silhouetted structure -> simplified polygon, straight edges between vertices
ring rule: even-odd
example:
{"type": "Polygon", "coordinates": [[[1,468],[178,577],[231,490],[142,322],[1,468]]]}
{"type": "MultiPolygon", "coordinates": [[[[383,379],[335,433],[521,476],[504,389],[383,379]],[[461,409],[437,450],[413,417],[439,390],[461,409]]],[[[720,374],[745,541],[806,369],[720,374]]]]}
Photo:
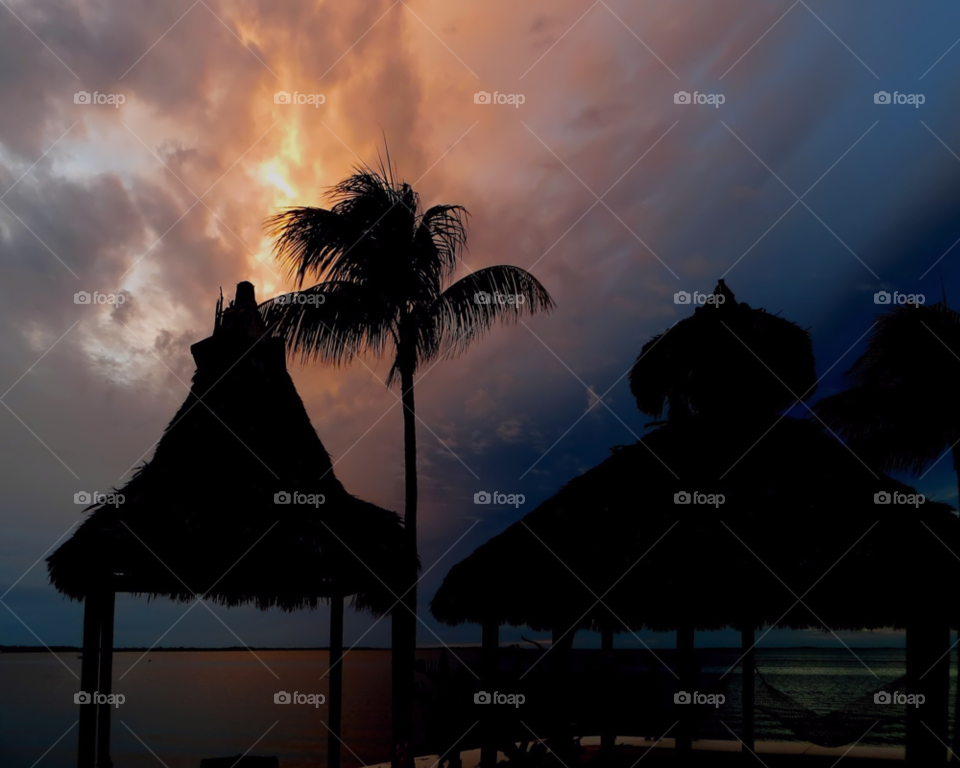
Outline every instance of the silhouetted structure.
{"type": "MultiPolygon", "coordinates": [[[[111,693],[114,594],[121,591],[184,602],[202,598],[225,606],[254,605],[263,610],[274,607],[290,611],[331,603],[330,677],[328,758],[331,766],[339,764],[340,694],[342,683],[342,618],[344,598],[353,596],[352,607],[381,615],[393,607],[402,551],[402,526],[398,515],[349,495],[334,475],[330,458],[314,430],[287,370],[283,342],[269,337],[257,308],[252,284],[239,283],[236,298],[226,310],[218,303],[213,335],[190,347],[197,366],[189,396],[164,432],[152,459],[139,468],[120,491],[124,502],[110,505],[110,496],[88,508],[85,522],[47,561],[52,584],[70,598],[85,601],[81,690],[111,693]]],[[[108,767],[110,714],[108,706],[80,705],[79,768],[108,767]]]]}
{"type": "MultiPolygon", "coordinates": [[[[430,606],[435,617],[448,624],[474,622],[483,625],[484,646],[494,651],[497,628],[504,623],[552,631],[557,649],[570,647],[575,630],[588,628],[606,634],[644,629],[677,631],[679,688],[695,689],[694,631],[732,627],[742,631],[744,698],[742,741],[753,747],[754,644],[757,629],[764,626],[842,630],[889,627],[908,628],[908,690],[928,697],[924,717],[932,736],[908,719],[912,758],[943,761],[947,751],[935,748],[937,736],[946,740],[947,628],[956,611],[933,585],[957,585],[960,565],[951,552],[960,552],[960,524],[948,506],[927,501],[922,507],[875,503],[876,493],[909,494],[914,491],[866,465],[814,421],[782,415],[791,406],[812,393],[815,378],[809,334],[791,323],[737,301],[722,281],[714,293],[726,301],[708,305],[645,345],[631,373],[631,387],[643,412],[669,418],[636,444],[617,448],[606,461],[566,484],[559,492],[452,568],[430,606]],[[693,493],[725,497],[718,507],[688,499],[693,493]]],[[[691,720],[678,711],[677,749],[689,748],[693,736],[691,720]]]]}
{"type": "MultiPolygon", "coordinates": [[[[907,471],[917,476],[950,450],[960,485],[960,360],[960,314],[948,307],[945,296],[943,302],[928,306],[913,304],[894,306],[890,312],[879,315],[871,332],[866,350],[846,373],[848,388],[817,403],[816,410],[828,424],[846,438],[855,450],[887,471],[907,471]]],[[[958,685],[952,751],[960,751],[960,689],[958,685]]]]}
{"type": "Polygon", "coordinates": [[[417,191],[397,177],[388,152],[379,169],[359,168],[330,191],[331,208],[301,207],[286,209],[266,220],[267,231],[275,237],[275,254],[301,288],[309,276],[321,282],[290,297],[265,303],[263,313],[275,335],[285,340],[290,351],[305,360],[318,360],[340,365],[356,354],[369,353],[381,358],[391,346],[394,360],[385,384],[400,383],[404,432],[405,501],[405,539],[410,555],[403,592],[403,607],[392,616],[393,765],[412,768],[413,683],[416,642],[417,580],[417,512],[416,423],[414,376],[419,369],[445,354],[462,352],[496,323],[551,309],[554,305],[545,288],[527,271],[511,265],[486,266],[450,284],[467,242],[467,210],[460,205],[437,205],[423,211],[417,191]]]}

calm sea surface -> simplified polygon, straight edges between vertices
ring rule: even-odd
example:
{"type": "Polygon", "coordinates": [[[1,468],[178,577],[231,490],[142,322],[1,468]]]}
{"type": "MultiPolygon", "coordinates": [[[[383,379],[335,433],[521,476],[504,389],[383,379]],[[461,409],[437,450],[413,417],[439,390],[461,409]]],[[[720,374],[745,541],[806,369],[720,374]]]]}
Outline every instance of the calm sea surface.
{"type": "MultiPolygon", "coordinates": [[[[328,694],[326,651],[257,651],[258,658],[246,651],[230,652],[151,653],[138,662],[139,653],[115,654],[114,692],[123,693],[127,701],[114,710],[112,752],[117,768],[156,768],[159,759],[170,768],[197,768],[200,758],[228,756],[245,753],[280,756],[283,767],[325,764],[327,706],[275,705],[274,693],[328,694]]],[[[75,653],[54,655],[46,653],[0,654],[0,764],[5,768],[29,768],[49,749],[39,766],[43,768],[68,768],[75,761],[77,712],[73,697],[80,686],[64,665],[79,675],[81,665],[75,653]]],[[[759,650],[758,665],[768,682],[820,714],[827,713],[905,673],[903,650],[856,650],[863,663],[845,650],[759,650]]],[[[389,651],[353,651],[345,663],[343,741],[344,768],[389,760],[389,651]]],[[[698,651],[705,683],[717,678],[735,662],[739,654],[732,651],[698,651]]],[[[728,702],[722,719],[736,731],[739,727],[740,677],[735,669],[727,691],[728,702]]],[[[795,736],[758,712],[759,739],[796,740],[795,736]]],[[[864,744],[902,744],[903,732],[895,726],[866,737],[864,744]]],[[[701,734],[704,738],[732,738],[712,717],[701,734]]],[[[955,682],[951,681],[951,724],[955,682]]]]}

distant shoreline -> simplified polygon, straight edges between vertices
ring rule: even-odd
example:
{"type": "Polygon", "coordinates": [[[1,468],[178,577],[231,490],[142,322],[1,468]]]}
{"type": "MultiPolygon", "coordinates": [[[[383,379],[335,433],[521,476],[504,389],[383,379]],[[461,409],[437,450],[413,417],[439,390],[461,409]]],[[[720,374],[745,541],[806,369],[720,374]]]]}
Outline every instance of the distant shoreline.
{"type": "MultiPolygon", "coordinates": [[[[113,652],[148,652],[153,653],[263,651],[328,651],[330,647],[254,647],[232,646],[228,647],[116,647],[113,652]]],[[[67,653],[72,652],[81,653],[83,648],[72,646],[8,646],[0,645],[0,654],[33,653],[49,651],[67,653]]],[[[771,651],[781,652],[805,650],[845,650],[816,646],[797,646],[789,647],[757,648],[758,652],[771,651]]],[[[851,646],[848,650],[863,651],[879,651],[906,650],[901,646],[891,646],[863,647],[851,646]]],[[[727,646],[725,647],[712,647],[696,648],[697,652],[736,652],[740,650],[740,646],[727,646]]],[[[389,651],[390,647],[357,646],[350,651],[389,651]]],[[[455,650],[466,649],[480,649],[480,644],[450,645],[445,647],[455,650]]],[[[417,651],[430,651],[441,650],[444,646],[419,647],[417,651]]],[[[641,653],[648,652],[640,648],[615,648],[615,651],[637,651],[641,653]]],[[[599,648],[573,648],[574,652],[581,651],[599,651],[599,648]]],[[[660,652],[674,652],[674,648],[655,648],[660,652]]],[[[535,651],[534,648],[522,647],[523,650],[535,651]]],[[[504,648],[512,646],[500,646],[504,648]]]]}

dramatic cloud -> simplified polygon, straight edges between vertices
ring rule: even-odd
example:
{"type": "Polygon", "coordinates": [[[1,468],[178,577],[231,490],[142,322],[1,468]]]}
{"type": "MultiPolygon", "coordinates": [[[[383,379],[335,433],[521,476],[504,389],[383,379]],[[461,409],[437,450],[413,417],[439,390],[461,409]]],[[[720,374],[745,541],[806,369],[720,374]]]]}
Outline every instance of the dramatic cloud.
{"type": "MultiPolygon", "coordinates": [[[[425,204],[462,203],[471,213],[466,271],[506,261],[533,270],[557,301],[557,312],[493,331],[466,354],[425,371],[419,389],[423,561],[428,567],[479,519],[480,523],[427,576],[419,595],[424,606],[451,565],[604,456],[612,445],[633,442],[645,429],[623,377],[645,341],[690,312],[672,301],[676,290],[707,291],[724,275],[739,298],[810,326],[823,372],[870,326],[872,292],[882,284],[939,295],[941,275],[952,296],[960,289],[956,250],[928,271],[960,235],[950,203],[960,176],[960,124],[953,104],[960,54],[948,51],[960,10],[922,2],[923,10],[888,1],[845,5],[693,0],[661,4],[418,0],[414,2],[148,2],[144,0],[22,0],[0,8],[0,320],[6,330],[0,357],[5,374],[0,451],[5,456],[0,585],[11,585],[79,517],[73,493],[121,484],[153,447],[184,396],[193,368],[188,346],[210,333],[217,294],[248,278],[262,299],[293,287],[271,255],[261,221],[280,206],[322,204],[324,191],[362,162],[377,163],[385,139],[404,179],[416,183],[425,204]],[[526,494],[525,509],[491,516],[473,505],[473,494],[483,489],[526,494]],[[879,90],[926,94],[922,108],[873,103],[879,90]],[[724,95],[721,106],[674,103],[677,92],[724,95]],[[124,304],[75,304],[74,293],[124,294],[124,304]],[[76,103],[80,93],[123,97],[123,104],[76,103]],[[523,103],[476,103],[480,93],[523,96],[523,103]],[[323,97],[323,103],[278,103],[279,92],[323,97]]],[[[403,511],[401,410],[383,383],[389,363],[364,358],[339,369],[290,365],[312,420],[348,489],[384,506],[403,511]]],[[[63,620],[40,564],[9,594],[10,605],[33,611],[28,622],[47,643],[78,642],[79,623],[63,620]]],[[[11,615],[0,616],[0,643],[36,642],[11,615]]],[[[177,643],[211,643],[208,624],[185,624],[177,643]]],[[[313,643],[317,635],[289,617],[291,642],[313,643]]],[[[470,627],[441,633],[444,638],[476,641],[479,632],[470,627]]],[[[947,470],[928,479],[949,501],[947,470]]],[[[834,390],[847,359],[820,386],[834,390]]],[[[367,641],[386,641],[382,624],[367,641]]],[[[131,600],[130,611],[155,611],[131,600]]]]}

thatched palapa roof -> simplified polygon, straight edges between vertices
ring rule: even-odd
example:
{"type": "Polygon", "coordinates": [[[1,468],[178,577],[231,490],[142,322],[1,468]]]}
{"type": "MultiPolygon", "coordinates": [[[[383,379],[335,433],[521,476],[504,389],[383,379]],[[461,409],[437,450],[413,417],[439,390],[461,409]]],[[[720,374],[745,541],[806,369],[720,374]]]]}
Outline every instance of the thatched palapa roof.
{"type": "Polygon", "coordinates": [[[617,447],[606,461],[571,481],[549,499],[452,568],[430,606],[435,617],[448,624],[494,621],[544,630],[578,623],[583,628],[675,630],[688,625],[701,630],[766,625],[827,630],[900,627],[918,616],[945,616],[956,625],[955,610],[941,596],[960,581],[960,522],[948,505],[927,501],[919,507],[875,504],[876,492],[909,494],[915,491],[862,462],[814,420],[785,417],[778,413],[796,402],[783,383],[801,397],[815,382],[808,334],[789,322],[737,302],[722,283],[727,303],[704,307],[644,347],[630,380],[641,409],[657,417],[666,408],[671,418],[634,445],[617,447]],[[675,493],[724,494],[721,506],[674,504],[675,493]],[[667,376],[651,362],[659,359],[672,372],[667,376]],[[601,596],[615,617],[596,601],[601,596]]]}
{"type": "Polygon", "coordinates": [[[77,600],[99,587],[184,601],[210,592],[208,599],[226,605],[252,604],[289,610],[312,606],[335,593],[354,596],[354,607],[380,613],[390,608],[396,599],[386,585],[392,584],[402,549],[402,522],[396,514],[348,494],[334,475],[331,460],[317,435],[287,371],[282,340],[269,338],[257,308],[252,284],[239,283],[235,300],[225,311],[219,302],[213,335],[190,348],[197,365],[189,395],[164,432],[154,454],[119,491],[126,499],[118,506],[100,504],[87,509],[84,524],[47,560],[51,582],[63,593],[77,600]],[[320,505],[274,503],[276,494],[287,492],[325,497],[320,505]]]}

